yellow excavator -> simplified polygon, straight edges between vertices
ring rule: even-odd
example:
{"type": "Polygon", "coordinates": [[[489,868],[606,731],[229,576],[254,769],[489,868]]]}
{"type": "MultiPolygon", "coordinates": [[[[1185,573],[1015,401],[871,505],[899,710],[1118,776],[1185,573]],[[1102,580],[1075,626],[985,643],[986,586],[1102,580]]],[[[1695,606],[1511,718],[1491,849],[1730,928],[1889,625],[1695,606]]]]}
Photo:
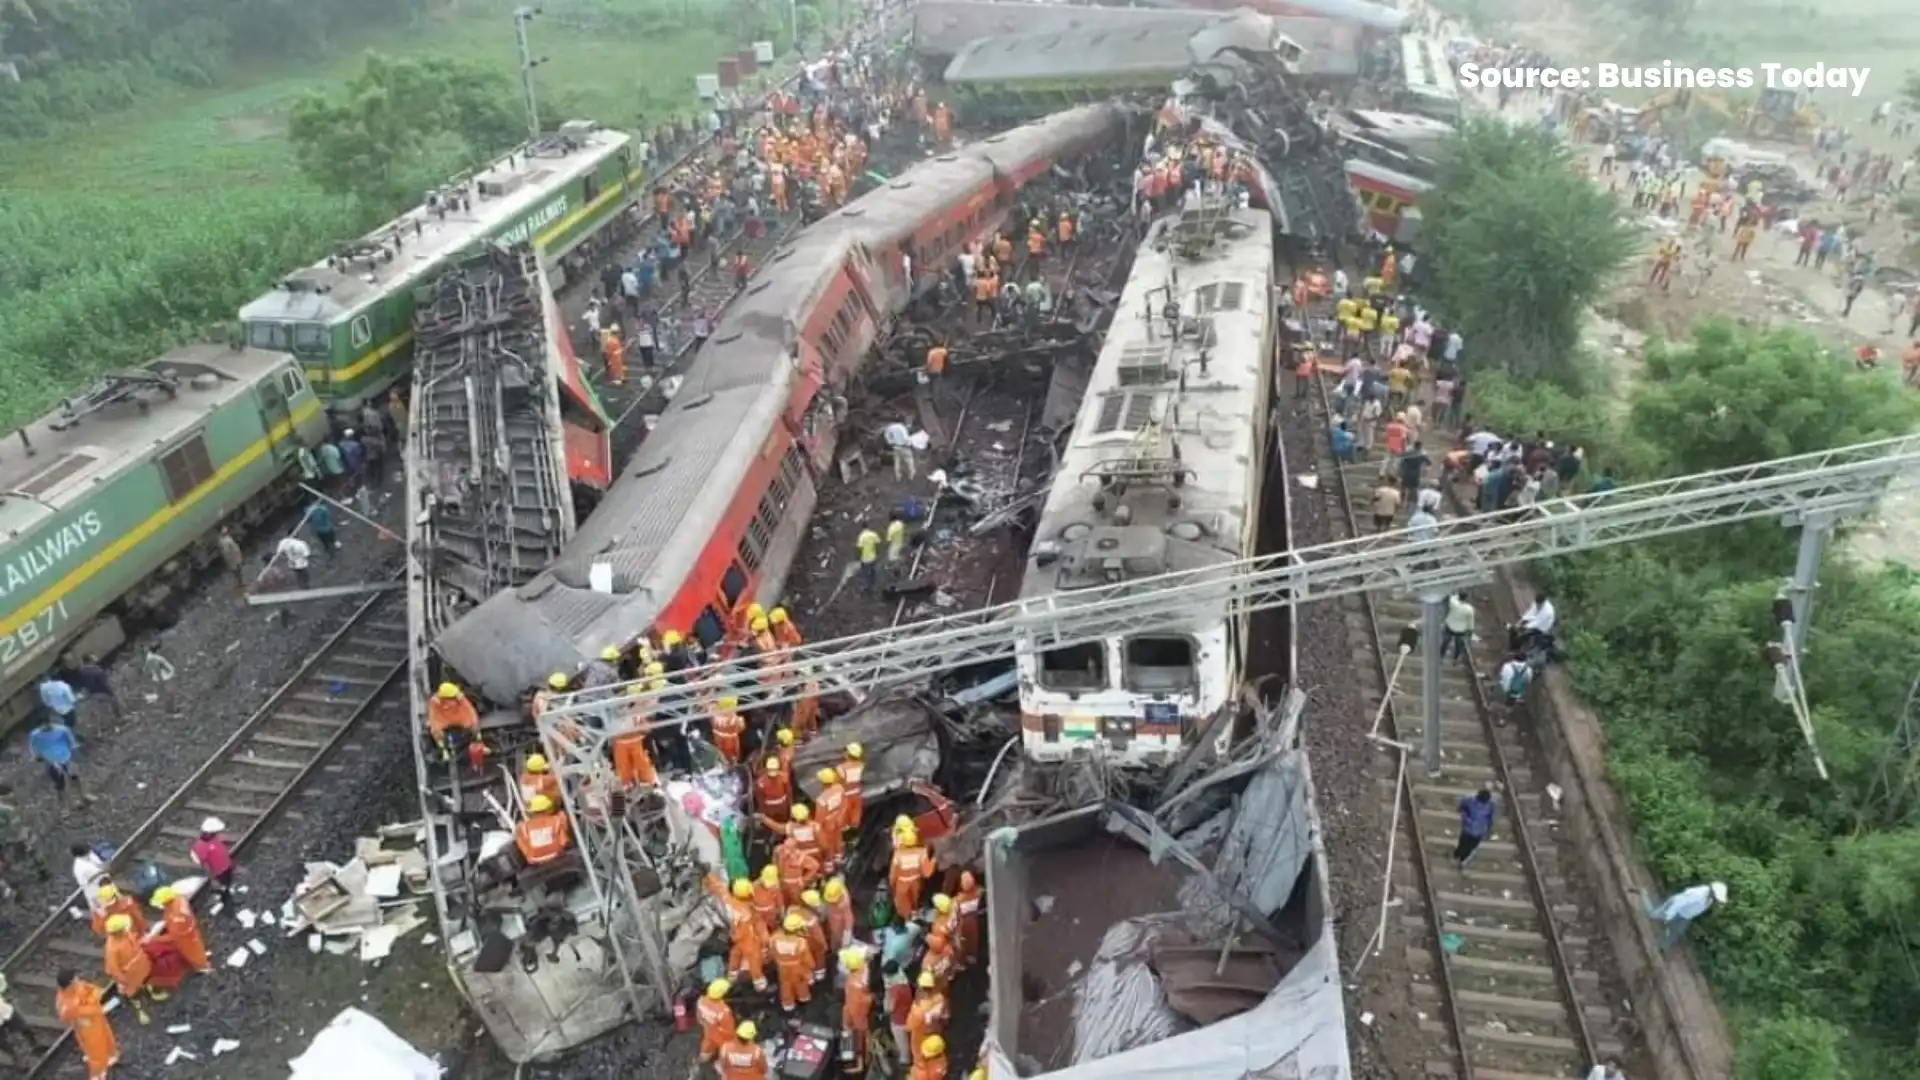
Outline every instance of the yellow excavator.
{"type": "Polygon", "coordinates": [[[1643,133],[1651,131],[1664,116],[1677,116],[1699,111],[1730,120],[1738,113],[1735,107],[1722,96],[1689,89],[1671,89],[1656,95],[1640,106],[1634,121],[1634,128],[1643,133]]]}
{"type": "Polygon", "coordinates": [[[1765,88],[1760,90],[1756,102],[1747,112],[1744,127],[1749,136],[1762,139],[1796,140],[1807,131],[1824,123],[1824,116],[1804,92],[1780,88],[1765,88]]]}

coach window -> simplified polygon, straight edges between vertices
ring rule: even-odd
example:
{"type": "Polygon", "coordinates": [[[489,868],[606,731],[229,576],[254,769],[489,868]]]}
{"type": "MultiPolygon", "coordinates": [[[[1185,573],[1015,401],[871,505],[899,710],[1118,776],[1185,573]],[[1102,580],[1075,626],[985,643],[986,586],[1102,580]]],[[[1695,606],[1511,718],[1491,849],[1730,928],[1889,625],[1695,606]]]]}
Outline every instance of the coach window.
{"type": "Polygon", "coordinates": [[[1042,687],[1052,690],[1074,692],[1101,690],[1107,688],[1105,645],[1102,641],[1043,651],[1039,657],[1039,680],[1042,687]]]}
{"type": "Polygon", "coordinates": [[[726,602],[730,606],[736,604],[748,585],[748,577],[738,563],[730,564],[722,579],[722,592],[726,602]]]}
{"type": "Polygon", "coordinates": [[[1198,678],[1195,662],[1196,648],[1192,639],[1184,637],[1143,637],[1129,638],[1125,644],[1124,687],[1135,692],[1167,692],[1188,690],[1197,686],[1198,678]]]}
{"type": "Polygon", "coordinates": [[[704,608],[693,624],[692,631],[704,646],[711,648],[718,644],[724,637],[723,621],[713,607],[704,608]]]}
{"type": "Polygon", "coordinates": [[[770,541],[770,532],[761,522],[757,514],[755,518],[749,520],[738,554],[742,563],[756,570],[761,566],[770,541]]]}

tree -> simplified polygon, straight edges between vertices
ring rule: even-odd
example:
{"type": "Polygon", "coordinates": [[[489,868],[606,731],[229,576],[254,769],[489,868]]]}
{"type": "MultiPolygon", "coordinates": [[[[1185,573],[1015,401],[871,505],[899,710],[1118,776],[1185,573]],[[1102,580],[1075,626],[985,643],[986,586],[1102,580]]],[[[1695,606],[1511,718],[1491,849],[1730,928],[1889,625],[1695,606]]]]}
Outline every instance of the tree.
{"type": "Polygon", "coordinates": [[[311,94],[296,103],[289,117],[289,134],[303,172],[321,189],[379,206],[400,204],[415,194],[422,175],[443,172],[449,152],[473,162],[512,144],[522,130],[509,85],[494,74],[449,60],[396,60],[374,54],[338,98],[311,94]]]}
{"type": "Polygon", "coordinates": [[[1423,245],[1432,255],[1431,299],[1442,320],[1464,333],[1474,363],[1501,368],[1524,380],[1545,379],[1575,386],[1579,370],[1575,359],[1581,315],[1633,249],[1634,237],[1613,200],[1575,172],[1571,154],[1560,141],[1541,131],[1480,118],[1463,124],[1443,150],[1434,189],[1422,196],[1423,245]]]}
{"type": "Polygon", "coordinates": [[[1651,343],[1645,354],[1645,380],[1633,402],[1631,417],[1636,434],[1662,451],[1672,473],[1687,473],[1739,466],[1908,432],[1920,414],[1910,396],[1892,392],[1888,377],[1862,375],[1810,336],[1795,330],[1757,332],[1716,320],[1697,327],[1690,342],[1682,344],[1651,343]]]}

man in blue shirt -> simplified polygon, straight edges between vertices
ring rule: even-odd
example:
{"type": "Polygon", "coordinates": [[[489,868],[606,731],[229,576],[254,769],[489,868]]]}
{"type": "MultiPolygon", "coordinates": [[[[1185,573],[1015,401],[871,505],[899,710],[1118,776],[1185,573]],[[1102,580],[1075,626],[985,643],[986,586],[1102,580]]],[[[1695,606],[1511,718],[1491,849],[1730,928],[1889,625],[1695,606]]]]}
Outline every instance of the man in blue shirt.
{"type": "Polygon", "coordinates": [[[43,678],[38,687],[41,702],[55,722],[73,729],[77,716],[77,695],[70,684],[49,671],[43,678]]]}
{"type": "Polygon", "coordinates": [[[1666,898],[1659,904],[1654,904],[1644,891],[1638,889],[1643,910],[1655,922],[1661,925],[1659,948],[1664,952],[1685,935],[1692,921],[1715,906],[1726,903],[1728,896],[1727,885],[1718,881],[1685,889],[1666,898]]]}
{"type": "Polygon", "coordinates": [[[1489,835],[1495,812],[1495,808],[1490,790],[1483,787],[1474,796],[1462,798],[1459,803],[1460,833],[1453,856],[1455,863],[1463,869],[1481,844],[1489,835]]]}
{"type": "Polygon", "coordinates": [[[91,804],[94,800],[82,790],[80,778],[73,764],[73,758],[79,746],[77,738],[71,728],[56,721],[52,715],[48,715],[28,736],[29,756],[41,762],[63,805],[70,785],[79,796],[83,806],[91,804]]]}

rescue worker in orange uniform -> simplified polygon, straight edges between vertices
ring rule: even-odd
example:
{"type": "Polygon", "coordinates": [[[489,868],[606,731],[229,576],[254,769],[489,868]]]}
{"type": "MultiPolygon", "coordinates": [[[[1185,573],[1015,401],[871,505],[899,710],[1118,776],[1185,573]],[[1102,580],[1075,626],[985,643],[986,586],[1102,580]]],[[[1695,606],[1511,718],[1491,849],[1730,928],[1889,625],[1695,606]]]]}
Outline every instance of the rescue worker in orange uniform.
{"type": "Polygon", "coordinates": [[[775,742],[776,746],[774,753],[781,763],[783,771],[791,775],[792,771],[792,761],[795,753],[796,741],[795,731],[788,727],[782,727],[775,730],[775,742]]]}
{"type": "Polygon", "coordinates": [[[846,796],[838,772],[830,767],[818,771],[816,778],[821,786],[813,804],[816,815],[824,861],[830,866],[838,862],[842,854],[845,831],[846,796]]]}
{"type": "Polygon", "coordinates": [[[836,876],[828,880],[823,887],[822,895],[825,902],[825,916],[830,943],[836,948],[844,948],[853,943],[854,915],[849,894],[842,878],[836,876]]]}
{"type": "Polygon", "coordinates": [[[72,970],[62,970],[57,977],[58,990],[55,1001],[56,1018],[69,1026],[85,1060],[89,1080],[106,1080],[110,1070],[119,1060],[118,1043],[105,1012],[103,988],[81,979],[72,970]]]}
{"type": "Polygon", "coordinates": [[[963,969],[972,967],[978,957],[981,929],[980,924],[983,902],[981,890],[975,875],[970,871],[962,871],[958,889],[954,897],[957,935],[955,939],[956,957],[963,969]]]}
{"type": "Polygon", "coordinates": [[[946,935],[949,945],[957,944],[955,904],[951,896],[943,893],[937,893],[930,899],[934,914],[929,927],[929,933],[946,935]]]}
{"type": "Polygon", "coordinates": [[[948,935],[936,929],[927,936],[921,965],[924,972],[933,976],[936,988],[944,995],[949,989],[958,969],[954,955],[952,942],[948,935]]]}
{"type": "Polygon", "coordinates": [[[153,892],[150,903],[160,911],[164,928],[162,933],[163,939],[173,946],[195,972],[206,973],[211,968],[203,936],[187,899],[179,896],[171,886],[162,886],[153,892]]]}
{"type": "Polygon", "coordinates": [[[996,232],[993,241],[993,256],[997,264],[1006,264],[1012,260],[1013,252],[1013,244],[1011,238],[1003,232],[996,232]]]}
{"type": "Polygon", "coordinates": [[[731,614],[731,623],[732,635],[736,641],[747,641],[750,635],[752,622],[764,616],[765,612],[761,605],[748,599],[744,595],[731,614]]]}
{"type": "Polygon", "coordinates": [[[792,808],[789,822],[783,824],[762,818],[763,824],[789,841],[794,843],[822,867],[826,865],[825,848],[820,827],[813,819],[813,811],[806,803],[799,803],[792,808]]]}
{"type": "Polygon", "coordinates": [[[811,666],[802,664],[801,668],[808,676],[799,698],[793,703],[789,726],[801,742],[810,739],[818,732],[819,692],[818,682],[811,678],[812,672],[811,666]]]}
{"type": "Polygon", "coordinates": [[[1036,218],[1031,221],[1026,243],[1028,260],[1030,265],[1036,265],[1044,257],[1046,249],[1046,232],[1040,219],[1036,218]]]}
{"type": "Polygon", "coordinates": [[[948,1007],[945,995],[938,989],[936,981],[930,973],[922,971],[915,981],[919,989],[910,1007],[906,1024],[909,1044],[916,1066],[923,1058],[924,1045],[930,1036],[942,1034],[948,1021],[948,1007]]]}
{"type": "Polygon", "coordinates": [[[927,350],[924,363],[924,370],[929,379],[937,379],[944,374],[949,355],[948,349],[944,342],[936,340],[927,350]]]}
{"type": "Polygon", "coordinates": [[[930,1035],[916,1047],[916,1061],[909,1075],[909,1080],[946,1080],[948,1069],[945,1039],[939,1035],[930,1035]]]}
{"type": "MultiPolygon", "coordinates": [[[[782,897],[789,906],[798,902],[800,895],[809,889],[822,871],[823,867],[819,859],[800,843],[790,839],[776,846],[774,853],[774,862],[778,872],[782,897]]],[[[796,808],[796,813],[805,809],[804,805],[796,808]]]]}
{"type": "Polygon", "coordinates": [[[718,1065],[720,1080],[766,1080],[768,1065],[764,1054],[756,1042],[758,1033],[756,1025],[751,1021],[740,1022],[735,1031],[735,1038],[724,1045],[719,1052],[718,1065]]]}
{"type": "Polygon", "coordinates": [[[836,770],[840,776],[845,797],[844,828],[849,831],[858,831],[862,821],[864,804],[863,799],[864,753],[862,744],[855,742],[848,744],[844,751],[844,758],[836,770]]]}
{"type": "Polygon", "coordinates": [[[832,951],[828,941],[820,894],[815,889],[808,889],[802,892],[800,903],[788,909],[790,914],[799,914],[803,923],[802,934],[808,941],[813,957],[813,978],[817,981],[825,976],[827,960],[832,951]]]}
{"type": "Polygon", "coordinates": [[[533,798],[543,795],[552,800],[560,795],[558,779],[551,772],[545,755],[535,752],[526,757],[518,782],[523,802],[530,803],[533,798]]]}
{"type": "Polygon", "coordinates": [[[548,676],[546,688],[534,692],[529,705],[529,716],[537,723],[546,710],[548,704],[552,698],[568,691],[569,679],[564,672],[554,672],[548,676]]]}
{"type": "Polygon", "coordinates": [[[764,991],[768,984],[765,972],[766,952],[766,932],[754,907],[752,883],[743,878],[734,880],[729,888],[723,887],[721,877],[716,874],[706,878],[709,891],[721,901],[728,915],[730,948],[727,964],[728,976],[750,980],[756,990],[764,991]]]}
{"type": "Polygon", "coordinates": [[[752,885],[752,907],[768,938],[777,929],[783,906],[783,896],[777,864],[770,863],[764,866],[752,885]]]}
{"type": "Polygon", "coordinates": [[[786,660],[785,652],[779,646],[771,631],[771,624],[764,615],[752,620],[750,642],[761,666],[765,668],[776,667],[786,660]]]}
{"type": "Polygon", "coordinates": [[[797,649],[804,643],[803,636],[791,620],[789,614],[784,607],[775,607],[767,614],[773,636],[778,644],[787,649],[797,649]]]}
{"type": "Polygon", "coordinates": [[[792,807],[792,789],[790,779],[777,757],[767,757],[755,783],[756,801],[759,813],[772,821],[784,823],[789,820],[792,807]]]}
{"type": "Polygon", "coordinates": [[[897,916],[904,921],[911,918],[919,910],[921,894],[925,883],[931,877],[935,868],[934,861],[926,848],[920,845],[917,831],[910,824],[904,829],[896,832],[894,850],[888,876],[889,890],[897,916]]]}
{"type": "Polygon", "coordinates": [[[443,761],[450,760],[454,754],[463,750],[465,742],[479,737],[480,723],[475,706],[452,682],[443,682],[438,686],[435,696],[429,700],[427,712],[428,732],[443,761]]]}
{"type": "Polygon", "coordinates": [[[798,913],[788,912],[781,927],[771,938],[770,951],[776,968],[781,1008],[790,1014],[798,1005],[810,1002],[813,971],[813,951],[804,934],[805,922],[798,913]]]}
{"type": "Polygon", "coordinates": [[[724,1047],[736,1038],[736,1023],[734,1013],[726,999],[732,987],[727,979],[716,979],[709,983],[704,994],[695,1007],[701,1031],[699,1058],[702,1063],[714,1061],[724,1047]]]}
{"type": "Polygon", "coordinates": [[[840,953],[840,963],[846,977],[841,1015],[843,1036],[840,1053],[843,1071],[850,1075],[864,1074],[867,1064],[868,1045],[875,1000],[870,974],[866,965],[866,949],[851,946],[840,953]]]}
{"type": "MultiPolygon", "coordinates": [[[[650,728],[647,711],[640,706],[630,704],[624,711],[622,727],[610,738],[610,750],[615,774],[623,788],[631,789],[637,786],[654,787],[659,781],[647,744],[650,728]]],[[[626,688],[625,694],[634,695],[655,687],[635,681],[626,688]]],[[[664,680],[655,680],[660,682],[658,689],[664,689],[664,680]]]]}
{"type": "Polygon", "coordinates": [[[143,992],[150,994],[155,1002],[167,1000],[168,994],[148,986],[152,971],[152,962],[145,950],[140,935],[134,931],[134,925],[127,915],[114,915],[106,920],[107,937],[102,964],[107,975],[113,979],[120,996],[128,1002],[141,1025],[151,1023],[142,998],[143,992]]]}
{"type": "Polygon", "coordinates": [[[744,719],[737,712],[737,698],[729,696],[716,700],[711,716],[714,745],[724,763],[729,766],[736,766],[741,762],[742,742],[746,727],[744,719]]]}
{"type": "Polygon", "coordinates": [[[552,862],[563,855],[570,843],[570,824],[564,813],[557,812],[552,798],[542,795],[528,801],[526,816],[515,829],[515,843],[527,865],[534,866],[552,862]]]}
{"type": "Polygon", "coordinates": [[[97,890],[91,926],[95,934],[103,937],[109,932],[107,925],[113,916],[123,915],[129,918],[137,938],[143,938],[148,930],[148,923],[137,899],[123,894],[111,882],[100,884],[97,890]]]}
{"type": "Polygon", "coordinates": [[[626,371],[624,361],[624,347],[620,337],[618,325],[607,327],[602,336],[601,350],[606,372],[611,384],[615,386],[624,385],[626,371]]]}
{"type": "Polygon", "coordinates": [[[1070,246],[1073,240],[1075,233],[1074,221],[1070,212],[1062,211],[1056,226],[1056,235],[1059,245],[1063,248],[1070,246]]]}

